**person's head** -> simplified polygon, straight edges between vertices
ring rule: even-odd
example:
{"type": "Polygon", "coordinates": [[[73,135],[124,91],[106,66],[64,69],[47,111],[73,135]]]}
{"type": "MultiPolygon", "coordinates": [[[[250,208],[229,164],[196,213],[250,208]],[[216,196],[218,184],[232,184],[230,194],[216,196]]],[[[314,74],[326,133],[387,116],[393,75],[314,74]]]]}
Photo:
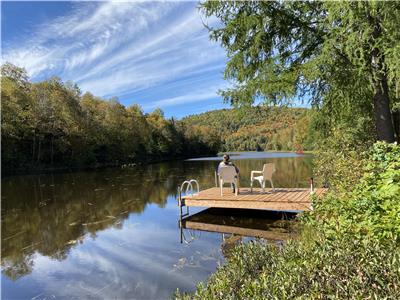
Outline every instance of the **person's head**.
{"type": "Polygon", "coordinates": [[[231,157],[227,154],[226,153],[223,157],[223,162],[226,162],[224,163],[229,162],[230,158],[231,157]]]}

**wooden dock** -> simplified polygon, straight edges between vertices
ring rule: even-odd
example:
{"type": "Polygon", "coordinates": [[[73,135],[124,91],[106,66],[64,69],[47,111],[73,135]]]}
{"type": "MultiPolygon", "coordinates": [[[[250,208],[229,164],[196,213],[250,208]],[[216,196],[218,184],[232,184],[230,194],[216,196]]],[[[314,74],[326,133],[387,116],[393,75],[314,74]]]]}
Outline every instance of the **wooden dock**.
{"type": "MultiPolygon", "coordinates": [[[[197,194],[182,196],[181,206],[188,206],[227,208],[255,209],[279,211],[306,211],[312,209],[310,193],[310,189],[304,188],[276,188],[274,191],[270,188],[266,188],[263,194],[261,188],[254,188],[252,193],[249,188],[240,188],[238,196],[235,195],[230,188],[223,188],[223,196],[220,195],[220,188],[214,187],[199,192],[197,194]]],[[[322,195],[327,189],[322,188],[314,189],[314,194],[318,197],[322,195]]]]}

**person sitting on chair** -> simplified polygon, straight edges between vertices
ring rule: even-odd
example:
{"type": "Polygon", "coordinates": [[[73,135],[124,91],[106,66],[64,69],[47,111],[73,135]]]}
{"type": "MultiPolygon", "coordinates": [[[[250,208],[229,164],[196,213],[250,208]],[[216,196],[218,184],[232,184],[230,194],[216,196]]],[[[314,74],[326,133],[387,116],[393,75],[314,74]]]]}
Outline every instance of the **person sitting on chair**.
{"type": "MultiPolygon", "coordinates": [[[[233,166],[235,169],[237,174],[236,177],[236,179],[239,175],[239,170],[234,163],[230,161],[230,156],[227,154],[226,153],[223,157],[223,161],[218,164],[217,169],[217,174],[219,177],[220,173],[220,168],[224,167],[225,166],[233,166]]],[[[234,184],[232,184],[232,187],[234,193],[236,188],[234,184]]]]}

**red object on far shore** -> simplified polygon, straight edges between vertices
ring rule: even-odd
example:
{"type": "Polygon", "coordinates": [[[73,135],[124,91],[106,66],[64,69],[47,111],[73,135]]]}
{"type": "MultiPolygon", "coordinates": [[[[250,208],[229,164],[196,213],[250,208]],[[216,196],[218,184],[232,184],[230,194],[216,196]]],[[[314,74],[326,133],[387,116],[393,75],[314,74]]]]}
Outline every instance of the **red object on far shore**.
{"type": "Polygon", "coordinates": [[[296,150],[296,154],[304,154],[304,152],[300,144],[295,144],[295,147],[294,147],[296,150]]]}

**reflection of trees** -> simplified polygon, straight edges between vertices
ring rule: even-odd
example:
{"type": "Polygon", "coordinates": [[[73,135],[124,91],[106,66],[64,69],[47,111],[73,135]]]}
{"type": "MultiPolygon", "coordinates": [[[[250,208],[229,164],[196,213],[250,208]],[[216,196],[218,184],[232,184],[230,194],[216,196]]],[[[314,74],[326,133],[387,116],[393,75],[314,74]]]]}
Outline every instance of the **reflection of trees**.
{"type": "Polygon", "coordinates": [[[10,278],[14,280],[15,280],[23,275],[30,274],[33,268],[33,263],[32,254],[27,254],[29,255],[13,255],[10,257],[2,257],[2,264],[3,272],[10,278]]]}
{"type": "Polygon", "coordinates": [[[30,272],[33,266],[32,257],[35,252],[60,260],[66,258],[69,249],[81,240],[85,234],[89,234],[94,237],[97,231],[110,227],[118,228],[122,226],[122,221],[131,213],[142,213],[148,203],[155,203],[161,206],[165,205],[167,196],[173,192],[178,184],[162,163],[161,165],[133,170],[105,170],[100,172],[16,177],[3,179],[2,232],[2,262],[3,272],[11,278],[15,279],[30,272]]]}
{"type": "MultiPolygon", "coordinates": [[[[32,271],[35,252],[61,261],[67,257],[70,248],[82,241],[84,236],[88,234],[95,238],[96,232],[110,227],[121,228],[123,220],[131,213],[142,213],[148,203],[153,203],[161,207],[165,206],[169,195],[176,196],[177,186],[185,179],[194,178],[199,180],[201,189],[214,186],[214,173],[216,162],[207,161],[197,162],[171,162],[121,170],[117,169],[63,174],[11,177],[2,180],[2,267],[5,274],[14,280],[32,271]]],[[[296,182],[309,176],[310,166],[300,159],[276,159],[278,172],[276,178],[277,186],[295,186],[296,182]],[[286,171],[292,174],[287,176],[286,171]]],[[[251,170],[258,169],[263,165],[259,160],[237,161],[242,175],[242,184],[247,181],[251,170]]]]}

